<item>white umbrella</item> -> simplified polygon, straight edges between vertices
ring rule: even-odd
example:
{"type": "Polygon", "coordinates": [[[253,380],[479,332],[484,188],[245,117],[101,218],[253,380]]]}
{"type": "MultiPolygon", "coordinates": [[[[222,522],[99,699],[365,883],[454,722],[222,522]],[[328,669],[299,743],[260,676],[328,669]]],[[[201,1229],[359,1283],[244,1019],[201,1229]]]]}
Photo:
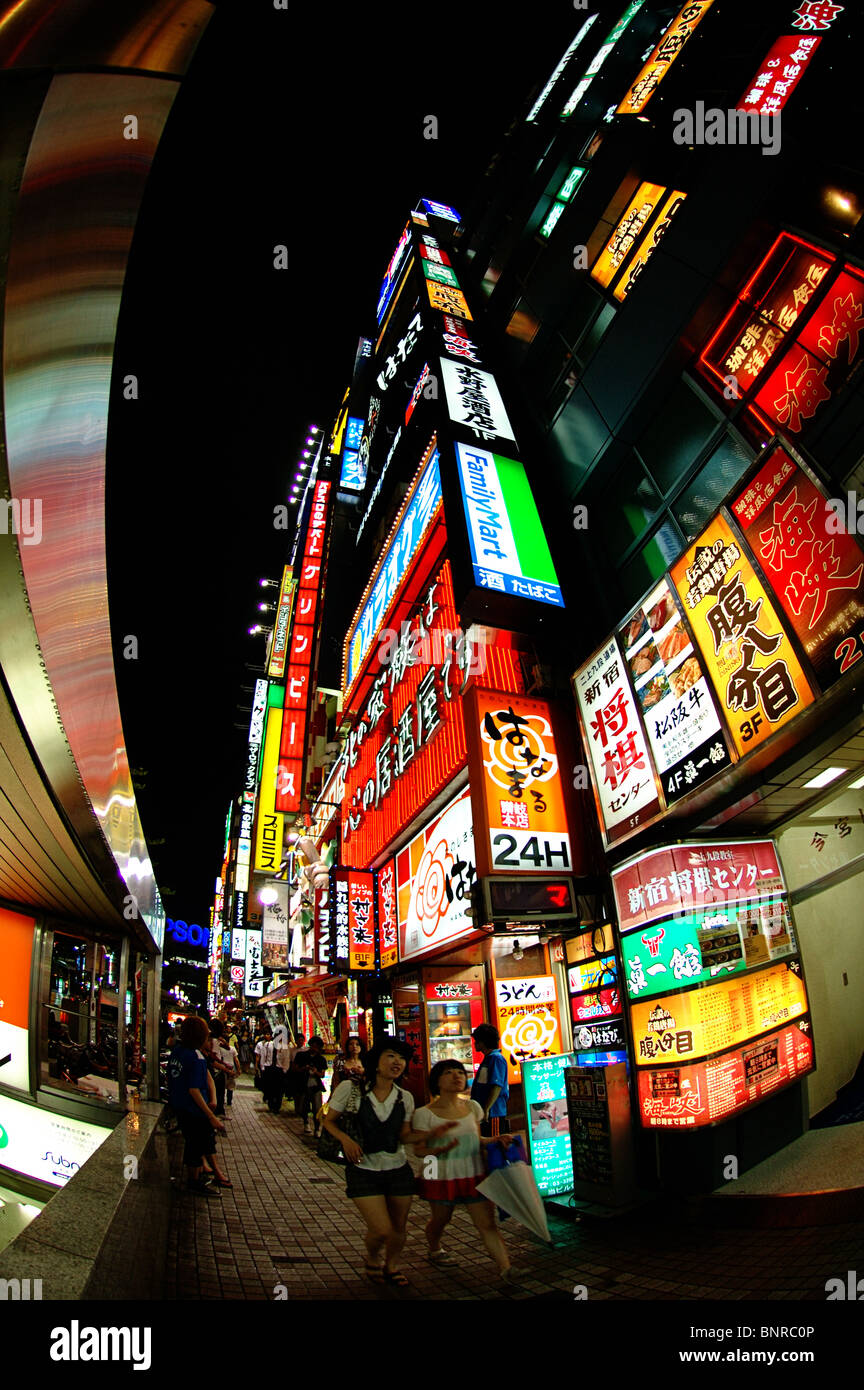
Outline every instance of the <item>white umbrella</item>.
{"type": "Polygon", "coordinates": [[[530,1167],[527,1163],[519,1161],[494,1169],[477,1187],[477,1191],[486,1197],[547,1243],[551,1243],[544,1206],[530,1167]]]}

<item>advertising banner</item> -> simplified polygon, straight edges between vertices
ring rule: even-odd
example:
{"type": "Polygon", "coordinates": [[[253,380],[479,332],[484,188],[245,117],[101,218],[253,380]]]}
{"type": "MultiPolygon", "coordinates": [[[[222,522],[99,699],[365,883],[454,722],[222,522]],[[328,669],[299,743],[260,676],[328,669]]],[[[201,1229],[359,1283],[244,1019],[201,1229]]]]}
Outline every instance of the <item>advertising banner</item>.
{"type": "Polygon", "coordinates": [[[672,569],[672,578],[685,607],[725,717],[740,753],[750,752],[813,702],[812,691],[770,599],[722,515],[719,515],[672,569]]]}
{"type": "Polygon", "coordinates": [[[688,843],[651,850],[612,871],[613,889],[621,934],[671,915],[721,909],[731,903],[756,901],[783,893],[783,883],[775,846],[769,839],[730,842],[688,843]]]}
{"type": "Polygon", "coordinates": [[[576,1065],[575,1053],[564,1053],[551,1057],[525,1061],[522,1065],[522,1075],[532,1171],[542,1198],[570,1191],[573,1183],[571,1148],[565,1088],[564,1068],[576,1065]]]}
{"type": "Polygon", "coordinates": [[[494,375],[465,361],[452,361],[442,357],[440,363],[445,395],[451,422],[482,442],[491,442],[497,439],[515,442],[515,437],[494,375]]]}
{"type": "Polygon", "coordinates": [[[280,882],[272,886],[279,895],[276,902],[263,905],[262,930],[263,940],[263,965],[271,969],[286,969],[289,963],[289,913],[290,889],[288,884],[280,882]]]}
{"type": "Polygon", "coordinates": [[[478,586],[560,607],[565,606],[539,514],[522,462],[479,448],[456,443],[459,479],[470,543],[474,580],[478,586]]]}
{"type": "Polygon", "coordinates": [[[642,111],[674,62],[711,5],[714,0],[691,0],[671,22],[640,71],[624,99],[617,108],[617,114],[637,114],[642,111]]]}
{"type": "Polygon", "coordinates": [[[416,958],[443,944],[466,938],[477,930],[469,912],[471,901],[470,888],[476,876],[470,791],[467,787],[396,855],[396,866],[400,961],[416,958]]]}
{"type": "MultiPolygon", "coordinates": [[[[35,925],[33,918],[0,908],[0,1059],[12,1055],[0,1071],[0,1080],[6,1085],[27,1092],[30,1083],[28,1046],[31,963],[35,925]]],[[[0,1165],[6,1161],[0,1152],[0,1165]]]]}
{"type": "Polygon", "coordinates": [[[732,761],[708,684],[668,582],[664,579],[643,601],[631,618],[619,629],[619,639],[641,709],[649,743],[668,806],[703,784],[732,761]]]}
{"type": "Polygon", "coordinates": [[[860,659],[859,637],[864,625],[864,556],[857,540],[838,524],[836,513],[827,504],[826,495],[782,447],[777,447],[730,507],[785,616],[796,633],[813,666],[823,691],[835,683],[843,672],[860,659]]]}
{"type": "Polygon", "coordinates": [[[668,919],[641,932],[631,932],[621,940],[627,992],[630,999],[645,998],[684,986],[709,983],[719,977],[739,973],[754,966],[795,953],[797,945],[786,904],[779,899],[736,909],[668,919]]]}
{"type": "Polygon", "coordinates": [[[259,998],[263,995],[263,934],[260,929],[247,929],[244,992],[248,997],[259,998]]]}
{"type": "Polygon", "coordinates": [[[466,726],[474,774],[475,821],[479,873],[547,873],[551,870],[572,871],[574,866],[560,769],[549,703],[526,696],[478,689],[470,696],[466,726]]]}
{"type": "Polygon", "coordinates": [[[555,981],[553,976],[495,980],[496,1005],[502,1052],[507,1060],[509,1083],[516,1084],[520,1079],[520,1067],[528,1060],[552,1056],[561,1050],[560,1026],[555,981]]]}
{"type": "Polygon", "coordinates": [[[0,1165],[56,1187],[62,1187],[113,1132],[113,1127],[105,1127],[51,1112],[40,1106],[26,1104],[0,1095],[0,1165]]]}
{"type": "Polygon", "coordinates": [[[585,733],[584,742],[589,752],[599,813],[607,845],[652,820],[661,810],[654,767],[639,720],[624,661],[614,636],[572,679],[585,733]]]}
{"type": "Polygon", "coordinates": [[[281,680],[284,676],[290,624],[296,590],[296,584],[291,567],[285,566],[277,606],[267,675],[272,679],[281,680]]]}
{"type": "Polygon", "coordinates": [[[706,987],[631,1005],[631,1024],[637,1066],[646,1066],[667,1060],[671,1063],[729,1050],[785,1022],[804,1015],[807,1010],[807,998],[798,959],[733,979],[719,981],[706,987]]]}
{"type": "Polygon", "coordinates": [[[396,902],[396,884],[395,861],[391,860],[378,871],[378,936],[379,966],[383,970],[398,963],[398,924],[396,902]]]}
{"type": "Polygon", "coordinates": [[[571,1000],[571,1016],[574,1024],[590,1023],[595,1020],[613,1017],[621,1013],[621,1000],[619,990],[615,988],[604,988],[580,995],[573,996],[571,1000]]]}
{"type": "Polygon", "coordinates": [[[813,1069],[814,1058],[809,1019],[801,1019],[793,1026],[786,1027],[755,1042],[722,1055],[690,1066],[643,1070],[637,1074],[641,1124],[646,1128],[698,1127],[716,1122],[761,1100],[774,1091],[794,1081],[813,1069]]]}

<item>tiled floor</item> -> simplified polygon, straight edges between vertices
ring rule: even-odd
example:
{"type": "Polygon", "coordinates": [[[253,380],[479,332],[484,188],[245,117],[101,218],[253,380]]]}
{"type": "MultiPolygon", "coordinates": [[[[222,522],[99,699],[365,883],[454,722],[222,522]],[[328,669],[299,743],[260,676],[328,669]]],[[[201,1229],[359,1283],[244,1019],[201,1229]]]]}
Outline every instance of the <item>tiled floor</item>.
{"type": "Polygon", "coordinates": [[[653,1205],[632,1216],[575,1223],[567,1216],[549,1217],[555,1245],[547,1248],[510,1219],[502,1227],[519,1283],[502,1289],[465,1213],[456,1212],[445,1245],[460,1263],[455,1270],[434,1269],[426,1259],[423,1232],[427,1207],[417,1198],[412,1207],[403,1266],[412,1287],[404,1290],[369,1285],[361,1276],[363,1226],[345,1195],[342,1168],[319,1160],[286,1102],[281,1115],[272,1116],[246,1078],[220,1143],[220,1162],[235,1183],[219,1200],[184,1192],[179,1142],[174,1153],[175,1196],[165,1286],[165,1299],[293,1300],[419,1299],[423,1300],[536,1299],[573,1301],[575,1286],[584,1286],[587,1298],[613,1300],[825,1300],[825,1281],[864,1268],[864,1224],[764,1230],[711,1229],[683,1223],[653,1205]]]}

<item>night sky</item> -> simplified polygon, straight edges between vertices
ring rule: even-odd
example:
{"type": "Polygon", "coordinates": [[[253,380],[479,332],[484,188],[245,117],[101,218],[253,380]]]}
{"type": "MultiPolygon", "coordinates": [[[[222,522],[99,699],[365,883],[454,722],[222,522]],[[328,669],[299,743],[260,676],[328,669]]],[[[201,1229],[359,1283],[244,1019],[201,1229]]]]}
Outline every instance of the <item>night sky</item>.
{"type": "Polygon", "coordinates": [[[569,3],[510,9],[482,0],[417,8],[376,0],[375,5],[305,5],[278,12],[268,0],[219,5],[181,88],[157,153],[135,234],[120,319],[109,425],[107,518],[110,598],[121,712],[142,820],[168,915],[206,925],[221,858],[226,811],[240,789],[247,729],[254,675],[243,663],[263,664],[265,639],[246,635],[258,618],[259,577],[279,578],[293,536],[273,528],[273,508],[286,500],[310,421],[328,428],[349,382],[358,336],[372,331],[378,286],[409,211],[423,195],[463,208],[530,91],[546,79],[581,23],[569,3]],[[121,379],[131,372],[139,379],[139,400],[124,401],[121,379]],[[273,247],[287,245],[289,270],[273,269],[273,247]],[[122,657],[128,635],[138,637],[138,660],[122,657]],[[437,116],[438,139],[424,139],[425,117],[437,116]]]}

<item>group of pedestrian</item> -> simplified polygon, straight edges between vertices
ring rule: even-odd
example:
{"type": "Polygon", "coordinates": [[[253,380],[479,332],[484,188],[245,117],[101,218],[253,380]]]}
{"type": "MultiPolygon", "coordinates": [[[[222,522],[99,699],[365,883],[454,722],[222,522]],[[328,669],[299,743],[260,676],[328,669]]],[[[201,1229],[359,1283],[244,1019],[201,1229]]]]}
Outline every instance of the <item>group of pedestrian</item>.
{"type": "Polygon", "coordinates": [[[322,1124],[341,1145],[346,1161],[346,1192],[366,1224],[364,1274],[374,1283],[405,1287],[409,1282],[400,1267],[409,1211],[415,1194],[429,1202],[430,1214],[425,1231],[429,1261],[438,1266],[456,1264],[441,1246],[441,1238],[457,1206],[463,1206],[504,1281],[510,1276],[510,1259],[497,1227],[494,1205],[476,1190],[486,1173],[484,1148],[502,1141],[497,1134],[506,1132],[506,1062],[498,1050],[498,1033],[490,1027],[483,1038],[484,1061],[469,1097],[467,1069],[456,1059],[439,1060],[428,1076],[431,1103],[418,1109],[410,1092],[397,1084],[414,1052],[409,1045],[390,1037],[383,1038],[367,1055],[362,1078],[354,1071],[333,1089],[322,1124]],[[496,1133],[483,1133],[494,1119],[496,1133]],[[413,1166],[405,1147],[412,1149],[413,1166]],[[505,1065],[502,1078],[498,1058],[505,1065]]]}
{"type": "Polygon", "coordinates": [[[295,1043],[289,1042],[285,1030],[277,1030],[276,1037],[267,1028],[255,1046],[254,1053],[256,1082],[269,1109],[274,1113],[279,1113],[284,1098],[288,1097],[293,1103],[296,1115],[303,1120],[304,1130],[317,1136],[319,1132],[319,1114],[323,1100],[324,1082],[327,1066],[323,1040],[317,1036],[310,1037],[307,1045],[304,1035],[300,1035],[295,1043]]]}

